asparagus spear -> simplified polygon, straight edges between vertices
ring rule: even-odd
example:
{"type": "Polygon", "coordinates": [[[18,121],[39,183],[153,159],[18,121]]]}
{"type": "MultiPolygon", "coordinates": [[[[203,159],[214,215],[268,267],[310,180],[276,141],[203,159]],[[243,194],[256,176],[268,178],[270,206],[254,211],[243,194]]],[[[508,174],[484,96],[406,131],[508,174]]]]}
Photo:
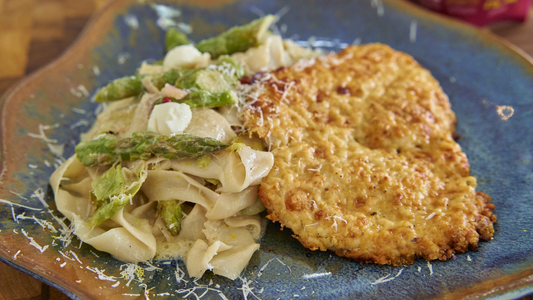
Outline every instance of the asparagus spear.
{"type": "Polygon", "coordinates": [[[167,30],[165,40],[165,47],[167,52],[169,51],[175,47],[182,45],[190,44],[190,43],[186,35],[174,28],[171,28],[167,30]]]}
{"type": "Polygon", "coordinates": [[[96,200],[97,209],[95,213],[88,222],[88,224],[92,229],[110,218],[131,201],[134,195],[139,191],[142,184],[146,178],[146,171],[143,177],[144,162],[133,175],[125,178],[120,164],[115,169],[115,165],[108,170],[93,183],[93,188],[92,195],[96,200]]]}
{"type": "Polygon", "coordinates": [[[133,75],[135,76],[124,77],[116,79],[100,90],[97,94],[95,98],[96,102],[105,102],[122,99],[136,95],[141,92],[142,88],[142,76],[138,75],[133,75]]]}
{"type": "Polygon", "coordinates": [[[191,108],[195,108],[210,107],[208,108],[217,107],[231,105],[237,103],[237,94],[233,91],[228,91],[220,93],[212,93],[205,91],[200,90],[198,91],[194,91],[188,94],[181,102],[188,104],[191,108]]]}
{"type": "Polygon", "coordinates": [[[161,135],[149,132],[137,132],[131,137],[116,139],[103,138],[82,142],[76,146],[75,150],[78,158],[85,166],[106,165],[119,161],[126,161],[145,160],[153,156],[158,156],[171,159],[176,158],[196,158],[208,154],[214,153],[224,149],[230,145],[222,143],[215,139],[195,136],[187,134],[182,134],[173,136],[161,135]]]}
{"type": "MultiPolygon", "coordinates": [[[[211,108],[223,106],[232,105],[237,102],[237,94],[233,91],[229,91],[221,93],[212,93],[205,91],[201,90],[197,90],[189,93],[185,98],[178,100],[174,98],[170,98],[172,102],[179,103],[183,103],[188,104],[192,108],[211,108]]],[[[163,99],[160,99],[156,101],[155,100],[154,105],[161,104],[163,99]]]]}
{"type": "Polygon", "coordinates": [[[147,76],[151,76],[152,83],[159,89],[163,87],[165,83],[169,83],[173,84],[183,74],[180,71],[173,69],[170,71],[158,74],[144,75],[137,75],[126,77],[116,79],[100,90],[94,99],[98,102],[106,102],[119,100],[139,94],[143,91],[142,79],[147,76]]]}
{"type": "Polygon", "coordinates": [[[173,84],[183,75],[183,72],[176,69],[172,69],[168,71],[163,73],[162,73],[150,75],[152,83],[159,89],[162,89],[166,83],[173,84]]]}
{"type": "Polygon", "coordinates": [[[182,209],[179,200],[170,200],[168,201],[158,201],[158,211],[166,227],[172,235],[178,235],[181,229],[182,209]]]}
{"type": "Polygon", "coordinates": [[[276,20],[276,17],[272,15],[268,15],[260,19],[255,20],[248,24],[241,26],[234,27],[223,33],[215,37],[199,42],[196,46],[197,49],[202,52],[206,52],[210,53],[212,58],[216,58],[227,53],[229,55],[238,52],[243,52],[250,48],[258,45],[263,39],[266,34],[268,34],[268,29],[272,23],[276,20]]]}

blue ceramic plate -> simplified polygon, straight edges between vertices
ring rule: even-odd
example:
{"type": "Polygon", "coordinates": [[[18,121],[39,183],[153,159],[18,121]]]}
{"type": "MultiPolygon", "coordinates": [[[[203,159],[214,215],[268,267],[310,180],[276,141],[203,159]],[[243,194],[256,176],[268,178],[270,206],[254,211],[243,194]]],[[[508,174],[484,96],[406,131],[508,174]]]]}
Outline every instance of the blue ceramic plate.
{"type": "Polygon", "coordinates": [[[97,15],[77,43],[57,61],[31,76],[4,96],[1,125],[2,168],[0,194],[0,253],[2,260],[60,289],[70,296],[88,299],[145,298],[194,298],[193,292],[205,298],[252,299],[336,299],[449,298],[476,297],[511,298],[533,292],[533,208],[533,66],[529,61],[493,38],[474,29],[434,15],[403,2],[307,0],[275,1],[244,0],[240,1],[193,0],[165,3],[182,11],[173,21],[190,25],[193,39],[197,41],[237,24],[256,18],[258,13],[286,12],[279,24],[284,36],[304,41],[314,36],[333,51],[355,41],[364,43],[381,42],[412,55],[436,77],[449,97],[458,120],[457,132],[462,136],[460,143],[470,159],[472,174],[478,178],[479,190],[492,196],[498,218],[494,239],[481,244],[479,251],[458,255],[455,261],[429,263],[420,259],[413,265],[399,267],[364,265],[336,256],[329,252],[313,252],[304,248],[292,237],[289,230],[280,231],[277,225],[269,224],[261,246],[240,278],[234,281],[208,274],[198,281],[176,279],[176,268],[184,265],[175,261],[153,263],[156,268],[143,264],[144,276],[137,276],[130,283],[121,277],[121,262],[74,239],[66,248],[58,238],[61,234],[61,214],[55,210],[53,196],[47,183],[56,163],[72,154],[80,133],[86,131],[95,119],[96,103],[90,101],[90,95],[114,78],[133,73],[141,60],[162,58],[164,31],[158,26],[164,23],[153,6],[135,1],[115,1],[97,15]],[[370,284],[386,276],[395,279],[379,284],[370,284]],[[33,217],[49,222],[39,224],[33,217]]]}

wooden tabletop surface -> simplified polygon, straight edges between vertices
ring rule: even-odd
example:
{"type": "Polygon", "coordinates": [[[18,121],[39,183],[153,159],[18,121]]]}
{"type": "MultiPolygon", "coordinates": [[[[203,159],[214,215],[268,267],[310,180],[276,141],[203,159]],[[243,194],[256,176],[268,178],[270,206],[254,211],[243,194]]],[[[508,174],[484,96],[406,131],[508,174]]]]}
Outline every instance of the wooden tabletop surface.
{"type": "MultiPolygon", "coordinates": [[[[93,13],[105,6],[106,0],[0,0],[0,95],[24,77],[52,61],[60,55],[67,47],[73,43],[93,13]]],[[[16,270],[0,262],[0,300],[45,299],[67,300],[69,298],[54,288],[48,286],[26,274],[16,270]]],[[[525,23],[505,22],[493,25],[484,29],[492,32],[517,46],[529,55],[533,57],[533,8],[529,10],[530,19],[525,23]]],[[[522,299],[533,300],[533,296],[529,296],[522,299]]]]}

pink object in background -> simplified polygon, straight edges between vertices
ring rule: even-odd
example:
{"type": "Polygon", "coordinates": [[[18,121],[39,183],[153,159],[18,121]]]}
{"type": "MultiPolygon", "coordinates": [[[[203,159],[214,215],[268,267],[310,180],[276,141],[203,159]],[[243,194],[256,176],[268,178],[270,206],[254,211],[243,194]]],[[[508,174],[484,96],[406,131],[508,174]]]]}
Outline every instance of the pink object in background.
{"type": "Polygon", "coordinates": [[[527,17],[529,8],[532,0],[411,0],[429,9],[460,19],[478,26],[483,26],[497,21],[506,20],[510,20],[525,21],[527,17]]]}

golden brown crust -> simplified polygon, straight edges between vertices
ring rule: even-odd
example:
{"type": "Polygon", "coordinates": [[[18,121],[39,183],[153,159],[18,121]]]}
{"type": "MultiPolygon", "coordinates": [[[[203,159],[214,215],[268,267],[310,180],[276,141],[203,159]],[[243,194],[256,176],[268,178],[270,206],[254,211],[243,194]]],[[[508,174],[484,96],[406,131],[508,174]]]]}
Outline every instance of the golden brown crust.
{"type": "Polygon", "coordinates": [[[269,212],[268,218],[292,229],[297,239],[306,247],[313,250],[333,250],[339,255],[366,262],[397,265],[413,262],[416,257],[445,260],[454,253],[477,249],[479,239],[486,240],[491,239],[496,218],[492,213],[494,206],[486,194],[475,191],[476,178],[469,176],[469,164],[459,145],[453,140],[455,117],[448,100],[436,80],[410,56],[380,44],[348,47],[337,54],[327,55],[313,62],[301,62],[292,67],[280,69],[266,76],[263,93],[244,114],[245,124],[249,130],[269,142],[275,157],[274,167],[261,185],[259,194],[269,212]]]}

